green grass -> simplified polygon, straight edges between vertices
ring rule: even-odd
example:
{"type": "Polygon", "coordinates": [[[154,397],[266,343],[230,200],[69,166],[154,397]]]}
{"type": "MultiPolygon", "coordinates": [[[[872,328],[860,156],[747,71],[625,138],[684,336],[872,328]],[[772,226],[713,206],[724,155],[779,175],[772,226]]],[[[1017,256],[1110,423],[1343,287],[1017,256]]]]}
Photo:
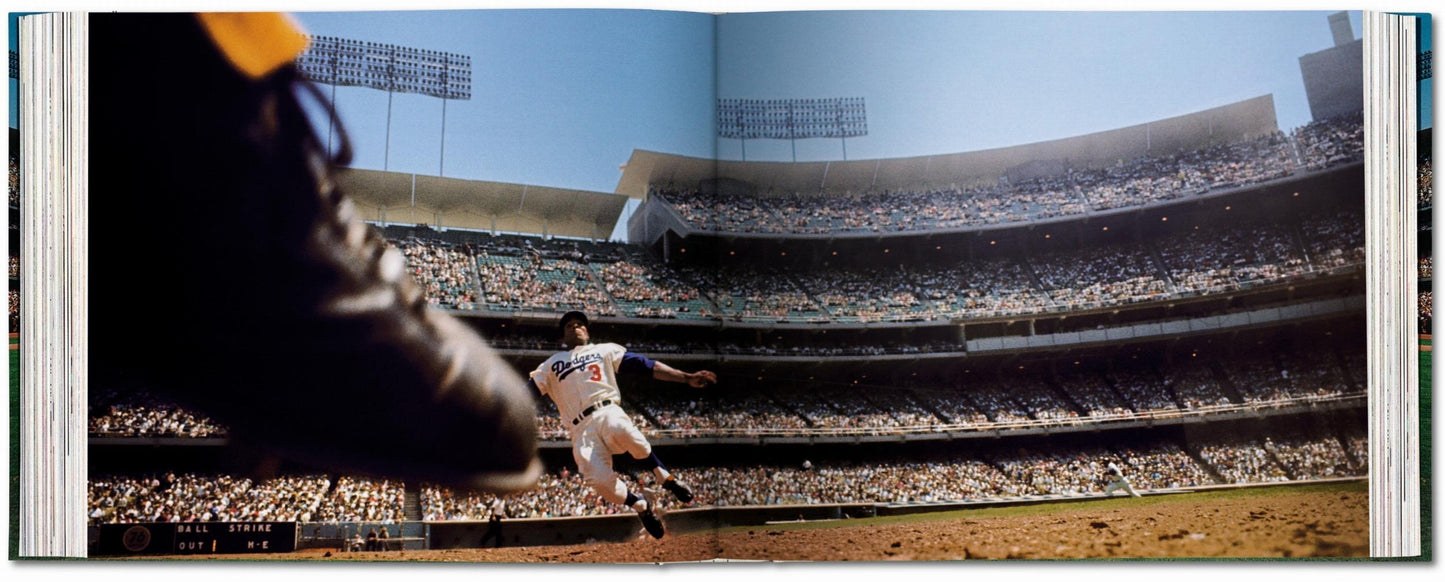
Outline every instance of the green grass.
{"type": "Polygon", "coordinates": [[[19,360],[18,339],[13,336],[9,339],[10,387],[9,401],[10,405],[10,497],[8,501],[11,519],[9,521],[9,557],[13,560],[18,559],[19,535],[19,441],[20,395],[19,380],[19,360]]]}
{"type": "MultiPolygon", "coordinates": [[[[1355,492],[1368,493],[1368,484],[1364,480],[1351,482],[1293,485],[1223,490],[1132,498],[1124,497],[1083,501],[1052,502],[1039,504],[956,510],[928,513],[832,521],[773,524],[766,526],[769,530],[789,531],[971,519],[1044,515],[1065,511],[1100,510],[1122,507],[1132,507],[1241,498],[1258,498],[1309,493],[1355,492]]],[[[721,529],[720,532],[737,532],[757,529],[764,526],[734,526],[721,529]]]]}
{"type": "MultiPolygon", "coordinates": [[[[1431,410],[1433,394],[1432,385],[1432,351],[1423,351],[1419,352],[1420,411],[1421,469],[1420,491],[1422,506],[1422,530],[1421,534],[1422,544],[1421,561],[1433,561],[1433,477],[1432,454],[1433,430],[1431,410]]],[[[1431,346],[1431,340],[1421,340],[1422,346],[1431,346]]]]}

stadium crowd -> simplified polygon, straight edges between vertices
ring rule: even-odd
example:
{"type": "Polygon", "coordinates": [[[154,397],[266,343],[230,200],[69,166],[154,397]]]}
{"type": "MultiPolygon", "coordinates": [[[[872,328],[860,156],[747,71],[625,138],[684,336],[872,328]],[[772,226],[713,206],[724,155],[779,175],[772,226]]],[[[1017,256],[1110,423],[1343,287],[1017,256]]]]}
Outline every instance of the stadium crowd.
{"type": "Polygon", "coordinates": [[[413,278],[424,288],[428,304],[462,310],[474,309],[476,284],[475,264],[468,251],[442,242],[422,239],[410,238],[392,242],[402,251],[413,278]]]}
{"type": "MultiPolygon", "coordinates": [[[[717,344],[698,341],[680,340],[674,341],[632,338],[621,341],[632,351],[651,354],[717,354],[786,357],[826,357],[956,353],[962,351],[962,346],[956,342],[942,341],[927,341],[914,344],[891,341],[882,344],[870,345],[848,343],[830,344],[807,344],[769,343],[745,344],[732,342],[717,344]]],[[[562,345],[556,338],[539,335],[519,334],[488,338],[493,347],[505,350],[524,350],[555,351],[562,345]]]]}
{"type": "Polygon", "coordinates": [[[1321,479],[1357,475],[1362,466],[1352,461],[1342,443],[1337,439],[1312,438],[1306,434],[1292,433],[1277,439],[1266,437],[1263,448],[1274,456],[1279,463],[1294,480],[1321,479]]]}
{"type": "MultiPolygon", "coordinates": [[[[968,370],[956,380],[917,385],[908,382],[873,384],[864,375],[853,383],[810,379],[805,389],[772,380],[738,383],[726,391],[671,390],[647,385],[627,386],[623,406],[645,434],[686,438],[724,434],[800,434],[845,430],[851,433],[884,434],[961,428],[980,424],[1061,421],[1070,424],[1220,406],[1249,407],[1284,405],[1363,394],[1364,363],[1362,350],[1342,344],[1325,344],[1324,350],[1297,350],[1276,346],[1219,357],[1211,365],[1192,357],[1164,365],[1123,360],[1107,371],[1059,361],[1054,372],[968,370]]],[[[99,437],[225,437],[225,428],[202,416],[141,393],[98,390],[91,393],[89,434],[99,437]]],[[[539,398],[537,420],[542,439],[565,439],[567,433],[552,402],[539,398]]],[[[627,347],[649,353],[654,346],[640,340],[627,347]]]]}
{"type": "Polygon", "coordinates": [[[634,317],[677,319],[682,318],[696,319],[709,317],[713,310],[696,287],[682,281],[679,275],[663,264],[635,256],[631,256],[618,261],[609,263],[590,263],[589,267],[598,274],[605,291],[617,304],[622,315],[634,317]]]}
{"type": "Polygon", "coordinates": [[[517,309],[559,312],[571,309],[583,309],[592,314],[608,316],[617,314],[618,310],[596,283],[584,264],[568,259],[548,259],[535,257],[493,256],[484,251],[477,257],[482,285],[482,298],[488,309],[517,309]]]}
{"type": "Polygon", "coordinates": [[[1193,361],[1186,363],[1179,363],[1164,369],[1164,389],[1173,391],[1183,408],[1188,409],[1203,408],[1231,404],[1231,400],[1216,376],[1205,363],[1197,361],[1193,361]]]}
{"type": "MultiPolygon", "coordinates": [[[[1051,420],[1072,423],[1223,406],[1268,406],[1362,394],[1363,355],[1344,345],[1320,351],[1298,351],[1272,346],[1260,353],[1244,353],[1216,362],[1219,371],[1193,358],[1167,365],[1119,364],[1107,372],[1060,365],[1054,376],[1043,372],[997,373],[970,370],[956,390],[868,384],[866,377],[849,386],[810,381],[807,389],[780,387],[773,381],[738,385],[724,394],[634,387],[624,390],[625,407],[645,434],[690,437],[723,434],[805,434],[811,431],[847,430],[851,433],[890,434],[927,428],[1051,420]]],[[[565,438],[565,433],[550,402],[538,408],[543,438],[565,438]]]]}
{"type": "Polygon", "coordinates": [[[1353,386],[1345,376],[1339,366],[1329,361],[1333,354],[1315,350],[1278,350],[1271,353],[1250,355],[1242,354],[1230,363],[1230,377],[1246,403],[1256,404],[1266,402],[1302,398],[1339,396],[1349,392],[1363,391],[1353,386]]]}
{"type": "Polygon", "coordinates": [[[1211,443],[1200,448],[1200,457],[1214,468],[1217,473],[1223,477],[1226,483],[1235,484],[1288,481],[1289,477],[1281,466],[1273,460],[1271,453],[1262,444],[1249,439],[1235,439],[1211,443]]]}
{"type": "Polygon", "coordinates": [[[89,409],[88,431],[91,436],[106,437],[167,437],[198,438],[226,436],[226,429],[209,418],[164,400],[139,392],[123,392],[106,389],[92,389],[89,395],[89,409]]]}
{"type": "Polygon", "coordinates": [[[1431,156],[1427,154],[1419,157],[1417,168],[1419,205],[1422,207],[1431,206],[1433,198],[1433,173],[1431,156]]]}
{"type": "Polygon", "coordinates": [[[1432,334],[1432,318],[1433,296],[1431,291],[1424,291],[1419,293],[1418,310],[1418,322],[1420,334],[1432,334]]]}
{"type": "Polygon", "coordinates": [[[725,266],[714,271],[692,268],[683,269],[684,273],[697,278],[699,289],[710,290],[715,304],[725,312],[725,317],[737,321],[826,321],[824,309],[812,300],[805,290],[781,272],[749,265],[725,266]]]}
{"type": "MultiPolygon", "coordinates": [[[[1137,490],[1184,488],[1221,483],[1261,483],[1364,475],[1366,439],[1361,425],[1335,435],[1286,428],[1267,435],[1229,434],[1181,444],[1169,441],[1082,447],[1004,449],[977,456],[957,455],[900,461],[803,461],[793,465],[674,467],[674,471],[693,487],[698,505],[713,506],[831,503],[922,503],[1042,495],[1081,495],[1102,493],[1104,466],[1115,461],[1137,490]]],[[[90,481],[88,511],[91,523],[228,521],[395,522],[403,519],[405,488],[401,483],[344,477],[286,476],[257,482],[231,475],[174,474],[95,477],[90,481]]],[[[536,489],[501,497],[422,484],[420,489],[421,518],[428,520],[484,520],[497,510],[512,518],[602,515],[617,513],[620,507],[602,501],[576,473],[566,467],[544,475],[536,489]]],[[[620,473],[627,482],[650,487],[651,474],[634,475],[625,469],[620,473]]],[[[663,508],[679,506],[670,496],[659,496],[663,508]]]]}
{"type": "Polygon", "coordinates": [[[1080,250],[1040,256],[1032,263],[1039,280],[1053,304],[1067,310],[1083,309],[1101,306],[1133,303],[1158,299],[1170,295],[1169,283],[1160,277],[1142,244],[1080,250]]]}
{"type": "Polygon", "coordinates": [[[89,482],[88,513],[90,523],[251,521],[346,522],[366,521],[392,523],[402,520],[404,487],[399,483],[341,476],[334,482],[324,476],[283,476],[259,481],[231,475],[167,473],[163,475],[93,477],[89,482]]]}
{"type": "Polygon", "coordinates": [[[646,258],[618,243],[588,243],[590,253],[567,249],[584,243],[511,236],[503,243],[454,246],[410,239],[399,242],[433,305],[463,309],[560,311],[577,308],[599,315],[663,318],[720,319],[749,322],[817,322],[933,321],[957,317],[990,317],[1105,307],[1241,289],[1362,267],[1364,259],[1363,214],[1354,209],[1308,213],[1297,223],[1248,222],[1183,231],[1144,244],[1114,244],[1007,259],[989,259],[928,265],[779,270],[755,265],[725,265],[715,269],[686,266],[672,268],[646,258]]]}
{"type": "MultiPolygon", "coordinates": [[[[1110,389],[1103,377],[1086,373],[1060,375],[1059,385],[1062,392],[1072,398],[1089,417],[1110,417],[1133,414],[1133,410],[1114,393],[1110,389]]],[[[1150,402],[1158,404],[1157,408],[1173,408],[1173,402],[1154,402],[1151,398],[1150,402]]],[[[1071,415],[1077,417],[1076,412],[1071,415]]]]}
{"type": "Polygon", "coordinates": [[[938,270],[918,270],[917,281],[940,316],[947,317],[969,316],[988,317],[1037,313],[1050,310],[1050,301],[1044,294],[1036,291],[1025,264],[1007,259],[990,259],[977,262],[959,262],[938,270]]]}
{"type": "Polygon", "coordinates": [[[1065,167],[1056,175],[1014,180],[1003,177],[995,184],[958,186],[912,191],[890,191],[836,195],[786,194],[759,196],[658,187],[649,193],[666,199],[683,219],[701,229],[748,233],[788,233],[801,234],[916,231],[1036,220],[1154,203],[1286,177],[1294,173],[1358,161],[1363,151],[1362,116],[1349,115],[1311,123],[1286,136],[1279,132],[1169,155],[1142,157],[1101,168],[1065,167]]]}
{"type": "Polygon", "coordinates": [[[1293,136],[1305,168],[1313,170],[1357,161],[1363,158],[1363,112],[1357,112],[1312,122],[1295,130],[1293,136]]]}
{"type": "Polygon", "coordinates": [[[1166,411],[1180,408],[1179,404],[1171,394],[1169,386],[1155,371],[1142,368],[1123,367],[1106,374],[1103,378],[1104,384],[1095,384],[1103,395],[1100,403],[1097,399],[1090,410],[1091,415],[1106,416],[1112,411],[1118,414],[1126,414],[1130,411],[1166,411]],[[1112,400],[1107,389],[1111,384],[1121,399],[1112,400]]]}
{"type": "Polygon", "coordinates": [[[1307,263],[1301,250],[1295,246],[1293,238],[1284,226],[1272,224],[1257,224],[1243,227],[1213,227],[1165,238],[1157,242],[1157,250],[1170,277],[1177,286],[1180,294],[1219,293],[1301,276],[1307,271],[1307,263]]]}
{"type": "Polygon", "coordinates": [[[404,516],[405,485],[401,482],[341,476],[337,478],[330,492],[313,512],[313,521],[328,522],[355,522],[359,521],[392,523],[402,520],[404,516]]]}
{"type": "Polygon", "coordinates": [[[1365,234],[1364,215],[1358,212],[1341,210],[1326,214],[1317,214],[1308,216],[1301,222],[1300,231],[1313,268],[1326,270],[1363,264],[1365,260],[1365,234]]]}
{"type": "Polygon", "coordinates": [[[8,173],[8,191],[9,205],[13,207],[18,207],[20,195],[20,176],[19,167],[16,158],[12,156],[9,160],[8,173]]]}
{"type": "MultiPolygon", "coordinates": [[[[924,503],[1042,495],[1081,495],[1102,493],[1104,467],[1111,461],[1118,463],[1137,490],[1186,488],[1222,482],[1251,483],[1364,475],[1363,465],[1348,459],[1338,438],[1325,436],[1306,437],[1301,435],[1282,439],[1241,438],[1190,444],[1204,458],[1217,459],[1203,464],[1183,446],[1168,441],[1136,446],[1074,448],[1062,451],[1021,449],[979,457],[956,456],[918,461],[802,463],[792,467],[775,465],[675,468],[676,472],[693,487],[697,505],[718,506],[837,503],[924,503]]],[[[566,471],[545,477],[539,490],[501,498],[511,518],[615,514],[617,508],[601,501],[576,475],[566,471]]],[[[497,501],[495,496],[460,493],[429,486],[423,496],[424,514],[434,519],[482,520],[487,517],[497,501]]],[[[663,507],[676,507],[676,501],[662,495],[663,507]]],[[[1353,443],[1363,437],[1351,434],[1346,442],[1353,443]]],[[[623,473],[624,480],[634,481],[634,476],[623,473]]]]}
{"type": "Polygon", "coordinates": [[[315,508],[321,505],[328,487],[327,478],[318,476],[286,476],[259,482],[227,475],[169,474],[136,478],[122,476],[94,477],[89,480],[88,514],[91,523],[243,521],[315,521],[315,508]]]}

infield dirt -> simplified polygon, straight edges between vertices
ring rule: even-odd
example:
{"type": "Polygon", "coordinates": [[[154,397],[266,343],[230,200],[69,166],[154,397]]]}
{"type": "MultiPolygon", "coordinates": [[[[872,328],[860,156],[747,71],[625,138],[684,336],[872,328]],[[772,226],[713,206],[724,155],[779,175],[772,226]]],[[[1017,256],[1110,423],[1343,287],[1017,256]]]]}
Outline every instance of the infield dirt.
{"type": "Polygon", "coordinates": [[[213,559],[529,562],[679,562],[717,559],[815,561],[895,560],[1146,558],[1259,558],[1368,557],[1369,526],[1366,484],[1352,483],[1241,490],[984,509],[870,519],[727,528],[716,533],[677,535],[658,540],[642,537],[628,543],[598,543],[582,545],[369,553],[305,552],[259,556],[209,557],[213,559]]]}

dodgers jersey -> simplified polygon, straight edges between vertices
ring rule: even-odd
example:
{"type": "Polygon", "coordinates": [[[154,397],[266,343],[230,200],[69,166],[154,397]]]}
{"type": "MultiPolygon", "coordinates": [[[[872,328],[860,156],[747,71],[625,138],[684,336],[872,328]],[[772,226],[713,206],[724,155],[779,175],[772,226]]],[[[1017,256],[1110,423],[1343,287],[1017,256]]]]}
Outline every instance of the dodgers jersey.
{"type": "Polygon", "coordinates": [[[555,353],[530,374],[530,383],[553,400],[557,406],[563,423],[570,429],[572,420],[588,407],[599,401],[610,399],[615,403],[621,400],[616,376],[619,371],[651,370],[654,364],[649,358],[626,351],[623,346],[613,343],[579,345],[570,351],[555,353]]]}

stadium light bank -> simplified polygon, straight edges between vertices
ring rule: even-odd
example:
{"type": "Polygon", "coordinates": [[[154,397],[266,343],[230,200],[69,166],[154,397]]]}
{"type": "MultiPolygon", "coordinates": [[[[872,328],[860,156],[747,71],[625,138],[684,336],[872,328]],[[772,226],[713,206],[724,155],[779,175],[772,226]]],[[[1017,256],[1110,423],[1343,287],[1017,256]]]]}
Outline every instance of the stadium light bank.
{"type": "Polygon", "coordinates": [[[331,151],[331,136],[335,121],[336,86],[354,86],[386,91],[388,95],[384,170],[389,169],[389,150],[393,93],[401,92],[437,97],[443,99],[438,176],[444,176],[446,105],[448,100],[470,100],[472,76],[471,58],[466,55],[326,36],[308,36],[309,46],[296,60],[297,67],[307,78],[315,82],[332,86],[327,149],[331,151]]]}

